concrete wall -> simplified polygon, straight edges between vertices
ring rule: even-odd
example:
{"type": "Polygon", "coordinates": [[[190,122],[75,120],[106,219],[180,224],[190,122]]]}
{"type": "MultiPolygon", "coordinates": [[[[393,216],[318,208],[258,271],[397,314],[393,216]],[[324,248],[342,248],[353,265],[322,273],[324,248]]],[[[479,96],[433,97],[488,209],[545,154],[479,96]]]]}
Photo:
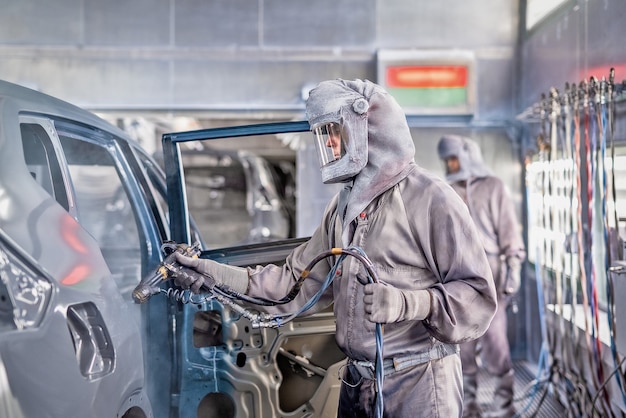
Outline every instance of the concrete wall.
{"type": "Polygon", "coordinates": [[[482,120],[507,119],[513,111],[514,49],[516,43],[518,1],[470,0],[466,1],[444,0],[437,2],[426,0],[160,0],[105,1],[90,0],[0,0],[0,78],[34,87],[90,109],[109,110],[130,109],[222,111],[292,111],[299,115],[303,106],[301,90],[324,79],[341,77],[376,79],[376,53],[379,49],[400,48],[429,49],[433,48],[470,50],[476,54],[478,71],[478,115],[482,120]]]}

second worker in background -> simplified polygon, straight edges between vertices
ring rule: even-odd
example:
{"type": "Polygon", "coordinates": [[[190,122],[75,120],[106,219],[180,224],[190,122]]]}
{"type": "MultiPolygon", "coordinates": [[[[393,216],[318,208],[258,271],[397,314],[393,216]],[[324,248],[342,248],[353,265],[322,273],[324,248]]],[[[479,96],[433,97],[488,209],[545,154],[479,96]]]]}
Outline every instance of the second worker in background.
{"type": "Polygon", "coordinates": [[[446,135],[440,139],[438,146],[439,157],[445,162],[447,180],[466,203],[477,228],[491,267],[498,295],[498,310],[487,332],[478,340],[469,341],[461,345],[461,354],[464,384],[464,417],[488,416],[493,417],[511,417],[515,415],[513,396],[514,373],[507,332],[507,307],[511,299],[519,289],[521,277],[521,266],[525,256],[525,249],[513,203],[502,180],[493,175],[490,169],[485,166],[480,148],[472,139],[454,135],[446,135]],[[482,411],[477,400],[477,377],[479,366],[477,359],[479,349],[483,367],[496,379],[494,395],[490,410],[482,411]]]}

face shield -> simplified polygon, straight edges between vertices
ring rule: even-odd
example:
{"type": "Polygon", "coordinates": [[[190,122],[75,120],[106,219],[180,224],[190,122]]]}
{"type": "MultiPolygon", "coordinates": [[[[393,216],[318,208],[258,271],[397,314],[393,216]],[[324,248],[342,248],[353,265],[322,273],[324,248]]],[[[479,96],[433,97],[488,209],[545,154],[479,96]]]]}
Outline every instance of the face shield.
{"type": "Polygon", "coordinates": [[[320,168],[322,168],[340,159],[346,154],[347,146],[347,139],[343,133],[342,127],[339,123],[331,122],[318,127],[313,130],[320,168]]]}
{"type": "Polygon", "coordinates": [[[321,168],[322,180],[324,184],[347,182],[351,181],[367,164],[368,156],[367,152],[368,134],[367,113],[369,106],[368,101],[360,95],[340,84],[327,82],[321,84],[311,91],[306,105],[306,114],[315,140],[315,144],[321,168]]]}
{"type": "Polygon", "coordinates": [[[314,127],[311,130],[315,139],[315,144],[320,165],[323,183],[327,184],[351,181],[363,168],[367,163],[367,119],[353,113],[342,111],[341,115],[330,118],[314,127]],[[335,121],[327,121],[333,119],[335,121]]]}

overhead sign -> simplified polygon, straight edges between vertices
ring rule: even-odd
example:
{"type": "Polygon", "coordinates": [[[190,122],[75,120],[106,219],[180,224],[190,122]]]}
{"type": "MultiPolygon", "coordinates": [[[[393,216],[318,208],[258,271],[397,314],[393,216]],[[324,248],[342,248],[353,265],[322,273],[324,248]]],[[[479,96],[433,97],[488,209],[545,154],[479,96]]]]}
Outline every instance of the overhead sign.
{"type": "Polygon", "coordinates": [[[383,50],[378,52],[378,84],[386,88],[388,92],[392,94],[408,115],[465,115],[473,113],[475,84],[474,77],[474,58],[472,53],[461,51],[383,50]]]}

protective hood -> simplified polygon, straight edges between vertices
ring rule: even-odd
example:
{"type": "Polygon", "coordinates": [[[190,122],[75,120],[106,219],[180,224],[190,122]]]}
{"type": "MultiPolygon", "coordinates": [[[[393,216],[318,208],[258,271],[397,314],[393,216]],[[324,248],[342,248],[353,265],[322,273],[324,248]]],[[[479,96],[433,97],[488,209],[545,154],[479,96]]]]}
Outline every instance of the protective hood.
{"type": "MultiPolygon", "coordinates": [[[[352,186],[345,200],[346,204],[345,215],[343,219],[343,240],[345,246],[349,241],[349,224],[379,195],[405,178],[415,166],[415,148],[404,112],[392,96],[381,87],[367,80],[358,80],[350,81],[338,79],[322,82],[310,92],[306,107],[306,115],[312,129],[328,122],[340,122],[349,133],[350,140],[353,144],[353,153],[343,156],[349,160],[336,172],[321,173],[326,182],[335,178],[352,178],[352,186]]],[[[337,166],[344,163],[339,159],[337,166]]]]}
{"type": "Polygon", "coordinates": [[[458,172],[454,173],[446,174],[446,179],[449,183],[453,183],[461,181],[466,181],[470,179],[472,175],[470,169],[470,159],[468,146],[465,138],[457,135],[446,135],[440,138],[438,145],[438,154],[440,159],[445,161],[448,158],[453,157],[457,157],[460,168],[458,172]]]}

